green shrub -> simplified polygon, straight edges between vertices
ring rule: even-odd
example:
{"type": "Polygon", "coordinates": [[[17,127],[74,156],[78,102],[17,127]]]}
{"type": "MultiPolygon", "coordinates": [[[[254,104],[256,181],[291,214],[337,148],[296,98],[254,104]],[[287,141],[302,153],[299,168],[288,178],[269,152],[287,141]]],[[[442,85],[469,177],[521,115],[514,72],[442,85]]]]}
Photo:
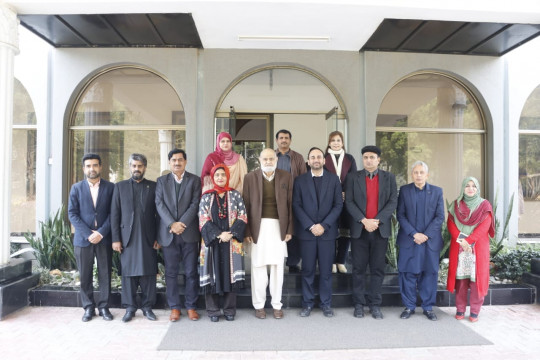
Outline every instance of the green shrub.
{"type": "Polygon", "coordinates": [[[39,232],[40,236],[35,236],[28,231],[24,236],[33,249],[36,258],[41,268],[51,270],[55,269],[66,270],[71,270],[75,268],[76,263],[73,244],[71,240],[71,227],[65,219],[65,212],[64,207],[61,207],[54,216],[45,221],[40,221],[39,226],[39,232]]]}
{"type": "Polygon", "coordinates": [[[491,274],[498,280],[508,280],[514,282],[520,282],[524,272],[529,272],[531,268],[531,260],[534,258],[540,258],[540,251],[529,248],[524,249],[516,249],[505,252],[501,252],[492,259],[492,265],[491,274]]]}

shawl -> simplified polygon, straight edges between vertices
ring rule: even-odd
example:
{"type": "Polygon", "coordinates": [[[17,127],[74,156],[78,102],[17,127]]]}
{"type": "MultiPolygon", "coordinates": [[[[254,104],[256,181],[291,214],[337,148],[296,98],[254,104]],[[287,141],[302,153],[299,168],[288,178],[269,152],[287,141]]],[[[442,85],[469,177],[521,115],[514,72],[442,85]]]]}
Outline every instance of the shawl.
{"type": "MultiPolygon", "coordinates": [[[[233,226],[237,221],[241,221],[247,224],[247,218],[245,206],[240,193],[234,190],[226,192],[229,228],[236,238],[244,239],[244,233],[234,234],[233,226]]],[[[207,286],[213,287],[215,283],[215,273],[213,267],[213,252],[214,250],[212,246],[206,246],[205,239],[201,242],[200,261],[200,288],[207,286]]],[[[230,242],[230,264],[231,284],[245,280],[245,273],[243,261],[244,251],[242,243],[234,238],[230,242]]],[[[215,196],[212,192],[202,196],[199,206],[199,230],[201,230],[207,222],[212,221],[212,216],[211,211],[215,196]]]]}
{"type": "Polygon", "coordinates": [[[228,138],[232,142],[232,138],[230,134],[226,132],[221,132],[217,137],[215,150],[207,156],[207,158],[203,167],[201,178],[205,176],[210,174],[211,169],[215,164],[223,163],[229,166],[234,165],[238,160],[240,155],[232,150],[224,151],[220,148],[220,141],[224,138],[228,138]]]}
{"type": "Polygon", "coordinates": [[[461,192],[457,199],[450,205],[448,212],[453,216],[455,224],[460,231],[466,234],[470,235],[479,224],[489,215],[491,215],[491,224],[488,232],[491,238],[495,236],[495,229],[493,211],[490,203],[479,195],[480,189],[478,180],[473,177],[468,177],[463,180],[461,188],[461,192]],[[464,191],[466,186],[469,181],[473,181],[477,189],[475,196],[467,196],[464,191]]]}
{"type": "Polygon", "coordinates": [[[338,151],[335,151],[331,149],[326,150],[332,156],[330,156],[332,160],[336,173],[340,179],[341,183],[342,181],[342,168],[345,152],[343,148],[338,151]],[[338,157],[339,161],[336,161],[336,156],[334,155],[339,155],[338,157]]]}

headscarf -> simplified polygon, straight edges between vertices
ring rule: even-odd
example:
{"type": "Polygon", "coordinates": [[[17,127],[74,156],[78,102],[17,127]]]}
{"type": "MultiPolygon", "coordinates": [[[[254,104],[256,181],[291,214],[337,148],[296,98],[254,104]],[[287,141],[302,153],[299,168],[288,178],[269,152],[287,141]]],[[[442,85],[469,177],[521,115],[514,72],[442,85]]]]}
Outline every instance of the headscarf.
{"type": "Polygon", "coordinates": [[[228,166],[234,165],[239,159],[240,155],[232,150],[232,148],[228,151],[223,151],[220,147],[220,141],[224,138],[228,138],[231,142],[231,146],[232,144],[232,138],[230,134],[226,132],[222,132],[217,136],[216,143],[216,147],[214,151],[208,155],[207,159],[204,164],[201,176],[201,180],[203,181],[204,177],[210,174],[212,167],[218,164],[224,164],[228,166]]]}
{"type": "Polygon", "coordinates": [[[448,211],[453,217],[457,228],[462,232],[469,235],[473,232],[477,225],[480,224],[491,212],[491,225],[488,232],[491,237],[494,237],[495,233],[494,218],[491,204],[480,196],[480,188],[478,180],[473,177],[468,177],[463,180],[460,194],[456,200],[449,206],[448,211]],[[472,196],[465,195],[465,188],[469,181],[472,181],[475,185],[478,191],[472,196]]]}
{"type": "Polygon", "coordinates": [[[228,168],[225,164],[221,163],[216,165],[211,169],[210,174],[212,181],[214,185],[213,189],[210,189],[204,192],[203,194],[209,193],[216,192],[218,195],[228,191],[233,190],[233,189],[229,187],[229,185],[230,173],[228,168]],[[221,187],[217,185],[214,179],[214,175],[218,169],[224,169],[227,180],[226,183],[224,187],[221,187]]]}
{"type": "Polygon", "coordinates": [[[220,159],[219,163],[223,163],[229,166],[233,165],[237,162],[239,158],[239,154],[232,150],[232,138],[230,134],[226,132],[221,132],[217,137],[215,150],[213,154],[219,155],[220,159]],[[231,142],[231,149],[227,151],[223,151],[220,147],[220,141],[224,138],[228,138],[231,142]]]}

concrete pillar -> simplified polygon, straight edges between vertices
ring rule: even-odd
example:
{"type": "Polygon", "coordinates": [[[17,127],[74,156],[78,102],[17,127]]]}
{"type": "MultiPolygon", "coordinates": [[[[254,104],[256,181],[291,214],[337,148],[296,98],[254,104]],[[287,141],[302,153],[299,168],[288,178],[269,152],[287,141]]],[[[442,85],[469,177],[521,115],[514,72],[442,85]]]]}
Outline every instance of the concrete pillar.
{"type": "Polygon", "coordinates": [[[11,168],[12,146],[13,101],[14,81],[14,56],[19,53],[18,42],[18,20],[15,12],[2,2],[0,5],[0,154],[0,168],[3,172],[2,177],[4,180],[0,184],[0,266],[8,264],[10,253],[10,215],[11,193],[11,168]]]}
{"type": "Polygon", "coordinates": [[[158,135],[160,147],[160,175],[164,171],[169,170],[168,154],[173,148],[173,138],[171,130],[158,130],[158,135]]]}

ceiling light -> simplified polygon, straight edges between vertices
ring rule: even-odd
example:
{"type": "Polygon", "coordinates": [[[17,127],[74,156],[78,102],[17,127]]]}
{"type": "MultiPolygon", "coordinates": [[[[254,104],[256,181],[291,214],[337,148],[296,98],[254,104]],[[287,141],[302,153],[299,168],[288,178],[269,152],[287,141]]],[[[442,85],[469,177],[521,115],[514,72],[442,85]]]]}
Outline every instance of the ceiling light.
{"type": "Polygon", "coordinates": [[[305,41],[326,42],[330,42],[330,36],[257,36],[239,35],[238,38],[239,41],[305,41]]]}

